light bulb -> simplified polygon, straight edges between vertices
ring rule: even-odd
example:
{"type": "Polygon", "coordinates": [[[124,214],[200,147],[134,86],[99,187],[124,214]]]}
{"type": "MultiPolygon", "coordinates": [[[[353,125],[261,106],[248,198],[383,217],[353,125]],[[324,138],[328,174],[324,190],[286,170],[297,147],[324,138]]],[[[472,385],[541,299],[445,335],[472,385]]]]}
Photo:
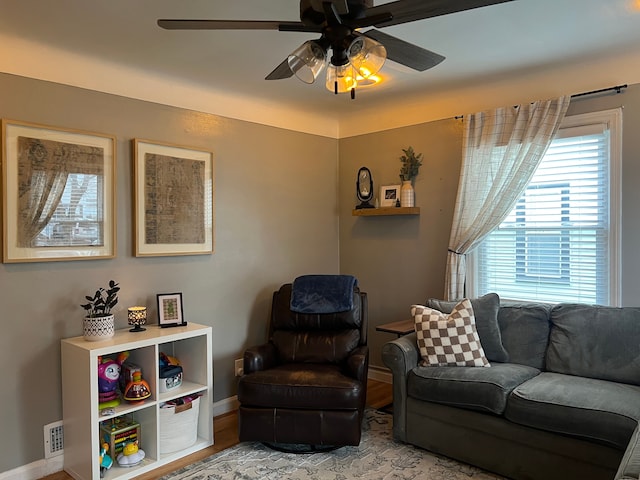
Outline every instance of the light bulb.
{"type": "Polygon", "coordinates": [[[327,69],[326,86],[327,89],[337,94],[349,92],[357,87],[356,73],[352,65],[348,63],[340,66],[329,65],[327,69]]]}

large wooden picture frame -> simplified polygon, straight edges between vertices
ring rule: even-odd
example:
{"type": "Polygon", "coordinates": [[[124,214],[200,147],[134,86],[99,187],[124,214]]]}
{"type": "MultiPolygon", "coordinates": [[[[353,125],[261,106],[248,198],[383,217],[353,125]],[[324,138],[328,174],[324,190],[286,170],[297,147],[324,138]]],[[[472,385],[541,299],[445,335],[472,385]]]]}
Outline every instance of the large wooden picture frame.
{"type": "Polygon", "coordinates": [[[214,231],[214,169],[212,152],[177,145],[134,139],[134,209],[135,255],[139,257],[144,256],[159,256],[209,254],[213,253],[214,231]]]}
{"type": "Polygon", "coordinates": [[[4,119],[2,125],[3,263],[102,259],[115,257],[116,249],[116,211],[115,190],[116,168],[115,136],[4,119]]]}

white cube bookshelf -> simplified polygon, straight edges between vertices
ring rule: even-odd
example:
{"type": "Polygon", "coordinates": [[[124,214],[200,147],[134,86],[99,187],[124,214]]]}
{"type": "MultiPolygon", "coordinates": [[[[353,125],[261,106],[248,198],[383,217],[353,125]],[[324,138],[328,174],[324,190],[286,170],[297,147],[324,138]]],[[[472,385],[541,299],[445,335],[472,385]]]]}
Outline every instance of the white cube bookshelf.
{"type": "Polygon", "coordinates": [[[100,480],[99,456],[101,440],[100,435],[100,424],[113,418],[128,415],[141,425],[140,447],[145,453],[145,459],[141,464],[131,467],[119,467],[114,457],[113,467],[106,471],[104,478],[108,480],[122,480],[134,477],[207,447],[213,444],[213,405],[212,332],[211,327],[190,323],[185,326],[161,328],[156,325],[146,325],[146,331],[133,333],[126,329],[116,331],[113,338],[97,342],[87,342],[82,336],[61,340],[62,361],[64,446],[64,470],[76,480],[100,480]],[[117,353],[129,351],[128,361],[141,367],[144,379],[148,382],[152,393],[151,397],[140,403],[133,404],[125,401],[115,408],[115,412],[106,416],[101,415],[98,404],[98,362],[100,357],[116,358],[117,353]],[[161,428],[159,410],[163,402],[193,394],[201,394],[197,424],[197,443],[182,450],[168,454],[160,454],[160,434],[161,428]],[[183,382],[179,387],[163,393],[159,392],[159,352],[178,358],[183,368],[183,382]]]}

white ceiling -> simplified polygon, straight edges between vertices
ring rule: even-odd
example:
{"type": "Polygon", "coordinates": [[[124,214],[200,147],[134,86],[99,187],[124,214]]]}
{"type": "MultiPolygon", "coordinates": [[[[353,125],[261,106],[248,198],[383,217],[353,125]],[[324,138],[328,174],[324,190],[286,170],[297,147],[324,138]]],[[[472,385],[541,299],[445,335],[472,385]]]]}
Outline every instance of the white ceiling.
{"type": "MultiPolygon", "coordinates": [[[[4,40],[4,50],[0,47],[0,70],[93,88],[87,72],[71,73],[62,60],[51,61],[55,54],[87,60],[87,68],[96,61],[113,71],[138,72],[152,90],[157,81],[198,92],[218,92],[244,101],[243,109],[261,109],[266,105],[289,111],[311,111],[314,117],[345,118],[404,105],[410,117],[410,104],[420,98],[439,99],[479,85],[516,85],[525,78],[573,65],[594,65],[619,57],[636,54],[640,49],[640,0],[520,0],[382,29],[387,33],[446,56],[446,60],[431,70],[415,72],[388,60],[381,72],[383,80],[378,86],[358,89],[356,101],[351,101],[347,95],[333,95],[321,84],[307,85],[294,78],[265,82],[264,77],[302,42],[318,35],[275,31],[167,31],[156,26],[157,18],[195,18],[299,21],[297,0],[0,0],[0,40],[4,40]]],[[[600,66],[594,76],[576,73],[570,87],[565,83],[563,89],[597,86],[602,82],[619,80],[615,75],[606,75],[600,66]]],[[[144,96],[145,86],[131,86],[131,96],[144,96]]],[[[115,73],[110,80],[115,85],[119,80],[115,73]]],[[[166,103],[180,105],[180,99],[166,103]]]]}

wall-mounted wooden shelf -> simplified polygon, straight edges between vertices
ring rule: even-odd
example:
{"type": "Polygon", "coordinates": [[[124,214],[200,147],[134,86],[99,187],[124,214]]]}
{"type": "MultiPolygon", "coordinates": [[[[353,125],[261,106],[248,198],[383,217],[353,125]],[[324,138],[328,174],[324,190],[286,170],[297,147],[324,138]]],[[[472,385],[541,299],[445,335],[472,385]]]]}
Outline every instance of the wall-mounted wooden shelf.
{"type": "Polygon", "coordinates": [[[352,209],[352,216],[381,216],[404,215],[420,215],[420,207],[382,207],[378,208],[352,209]]]}

